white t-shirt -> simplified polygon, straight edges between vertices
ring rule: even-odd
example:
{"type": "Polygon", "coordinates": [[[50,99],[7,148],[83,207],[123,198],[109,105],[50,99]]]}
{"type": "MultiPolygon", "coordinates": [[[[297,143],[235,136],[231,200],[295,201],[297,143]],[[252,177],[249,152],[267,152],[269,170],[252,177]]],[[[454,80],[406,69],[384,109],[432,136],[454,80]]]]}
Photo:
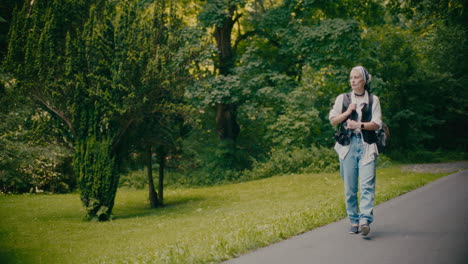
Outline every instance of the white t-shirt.
{"type": "MultiPolygon", "coordinates": [[[[378,149],[376,143],[369,144],[364,141],[362,135],[361,140],[363,141],[364,151],[359,165],[363,166],[373,161],[378,155],[378,149]]],[[[351,103],[356,103],[356,111],[358,115],[358,122],[360,122],[362,117],[362,110],[369,101],[369,95],[366,90],[364,96],[357,96],[353,93],[351,93],[351,103]]],[[[372,116],[371,122],[373,122],[379,126],[379,130],[382,127],[380,102],[377,96],[373,95],[372,116]]],[[[336,99],[334,105],[329,114],[329,118],[330,120],[334,117],[341,114],[343,102],[344,94],[340,94],[336,99]]],[[[339,156],[340,160],[344,159],[349,151],[351,145],[344,146],[338,143],[336,143],[334,148],[339,156]]],[[[357,133],[361,133],[361,129],[357,129],[352,132],[357,133]]]]}

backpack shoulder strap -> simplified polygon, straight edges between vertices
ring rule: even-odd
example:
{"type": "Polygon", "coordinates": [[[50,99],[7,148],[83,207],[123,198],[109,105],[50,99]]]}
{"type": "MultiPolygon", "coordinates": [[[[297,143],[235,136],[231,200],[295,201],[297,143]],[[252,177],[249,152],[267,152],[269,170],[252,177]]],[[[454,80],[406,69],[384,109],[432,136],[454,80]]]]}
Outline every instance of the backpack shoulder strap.
{"type": "Polygon", "coordinates": [[[364,122],[370,122],[371,118],[372,120],[372,115],[373,99],[373,95],[369,93],[368,96],[369,96],[368,103],[362,110],[362,116],[361,120],[364,122]]]}
{"type": "Polygon", "coordinates": [[[341,111],[342,113],[346,111],[349,106],[351,102],[351,93],[345,93],[344,92],[343,97],[342,111],[341,111]]]}
{"type": "Polygon", "coordinates": [[[369,113],[369,122],[372,118],[373,106],[373,94],[370,94],[369,92],[369,105],[368,109],[369,113]]]}

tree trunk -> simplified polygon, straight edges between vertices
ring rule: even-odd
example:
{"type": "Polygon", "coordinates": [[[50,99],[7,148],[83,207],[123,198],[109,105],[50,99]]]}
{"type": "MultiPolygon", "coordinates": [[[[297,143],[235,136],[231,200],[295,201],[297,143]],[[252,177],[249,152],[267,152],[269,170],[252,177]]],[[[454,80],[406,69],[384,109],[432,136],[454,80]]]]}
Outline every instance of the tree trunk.
{"type": "Polygon", "coordinates": [[[238,136],[240,132],[240,128],[236,120],[237,118],[237,105],[233,104],[216,104],[216,113],[217,111],[216,120],[217,130],[218,136],[221,140],[225,140],[229,139],[234,142],[238,136]]]}
{"type": "Polygon", "coordinates": [[[74,161],[74,169],[79,178],[81,194],[81,199],[86,210],[87,218],[89,220],[105,221],[110,220],[118,185],[119,175],[116,171],[115,160],[113,153],[111,151],[111,144],[112,140],[108,139],[98,139],[93,135],[77,142],[74,161]]]}
{"type": "Polygon", "coordinates": [[[166,161],[166,157],[167,153],[164,151],[160,151],[156,154],[158,155],[159,171],[158,193],[159,195],[159,202],[161,206],[163,205],[164,197],[163,186],[164,188],[164,172],[166,161]]]}
{"type": "MultiPolygon", "coordinates": [[[[233,27],[235,22],[233,17],[235,10],[235,6],[231,6],[229,10],[231,16],[226,16],[222,24],[223,25],[216,26],[213,36],[214,35],[219,53],[218,58],[217,67],[221,75],[226,75],[230,74],[232,69],[234,66],[234,62],[235,56],[232,49],[231,36],[233,27]]],[[[236,113],[237,109],[237,104],[221,104],[216,104],[216,126],[219,139],[224,140],[228,139],[235,141],[240,132],[240,128],[237,122],[237,117],[236,113]]]]}
{"type": "Polygon", "coordinates": [[[158,196],[157,192],[155,191],[153,178],[152,171],[152,151],[151,146],[147,146],[147,171],[149,191],[149,196],[150,206],[151,208],[155,208],[159,205],[158,196]]]}
{"type": "Polygon", "coordinates": [[[215,38],[218,51],[218,56],[217,67],[219,70],[221,75],[228,75],[232,69],[234,65],[234,55],[232,49],[231,37],[232,31],[234,24],[232,17],[225,17],[222,25],[216,26],[213,34],[215,38]]]}

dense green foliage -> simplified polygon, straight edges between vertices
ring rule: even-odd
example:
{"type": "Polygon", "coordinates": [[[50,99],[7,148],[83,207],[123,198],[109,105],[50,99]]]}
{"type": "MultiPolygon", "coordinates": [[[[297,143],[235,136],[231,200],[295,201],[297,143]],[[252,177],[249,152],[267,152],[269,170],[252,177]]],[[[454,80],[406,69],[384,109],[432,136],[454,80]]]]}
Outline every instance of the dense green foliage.
{"type": "Polygon", "coordinates": [[[186,183],[209,184],[265,177],[277,174],[334,170],[337,163],[333,159],[333,129],[328,120],[328,113],[336,96],[349,90],[348,77],[350,68],[362,63],[373,76],[372,92],[381,98],[384,122],[390,125],[391,135],[389,157],[405,162],[421,153],[452,151],[459,154],[455,159],[466,158],[468,143],[466,137],[468,97],[467,58],[467,4],[461,0],[429,1],[399,0],[383,1],[235,0],[179,0],[150,1],[146,0],[98,1],[76,0],[34,1],[8,1],[6,10],[15,12],[0,17],[8,19],[9,33],[0,29],[0,40],[7,39],[8,47],[0,51],[2,61],[0,94],[1,98],[0,151],[0,181],[2,192],[26,192],[31,190],[68,191],[79,185],[89,218],[110,218],[120,174],[145,167],[159,169],[161,203],[164,171],[186,183]]]}
{"type": "Polygon", "coordinates": [[[54,137],[59,132],[51,124],[53,123],[49,115],[43,111],[34,111],[30,101],[20,96],[16,89],[16,80],[9,75],[0,72],[0,78],[3,90],[0,99],[0,137],[0,192],[35,192],[41,190],[56,192],[68,192],[74,189],[76,185],[76,181],[72,175],[70,151],[66,146],[57,144],[58,138],[54,137]]]}
{"type": "Polygon", "coordinates": [[[183,88],[191,78],[189,71],[191,58],[198,49],[191,49],[183,45],[195,35],[185,31],[181,20],[166,14],[166,9],[173,7],[160,1],[143,9],[135,3],[122,2],[116,5],[102,1],[95,4],[73,1],[40,2],[31,7],[28,3],[18,12],[10,34],[10,47],[5,62],[6,69],[14,73],[19,81],[18,87],[26,97],[31,99],[58,121],[61,134],[73,149],[75,175],[80,183],[81,197],[89,218],[105,220],[110,217],[119,180],[120,163],[127,158],[131,150],[141,148],[140,144],[168,145],[162,140],[148,143],[149,133],[137,135],[148,121],[159,128],[152,137],[163,137],[166,130],[177,125],[177,116],[189,109],[182,104],[183,88]],[[32,32],[25,36],[19,32],[32,32]]]}

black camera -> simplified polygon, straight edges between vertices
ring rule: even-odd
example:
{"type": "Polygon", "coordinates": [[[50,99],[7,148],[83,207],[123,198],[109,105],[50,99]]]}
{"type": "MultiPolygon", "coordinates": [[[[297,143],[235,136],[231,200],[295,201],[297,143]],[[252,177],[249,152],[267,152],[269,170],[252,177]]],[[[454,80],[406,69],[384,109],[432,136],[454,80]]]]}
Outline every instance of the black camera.
{"type": "Polygon", "coordinates": [[[349,145],[351,141],[351,138],[348,132],[349,131],[337,131],[334,136],[335,140],[335,141],[344,146],[349,145]]]}

